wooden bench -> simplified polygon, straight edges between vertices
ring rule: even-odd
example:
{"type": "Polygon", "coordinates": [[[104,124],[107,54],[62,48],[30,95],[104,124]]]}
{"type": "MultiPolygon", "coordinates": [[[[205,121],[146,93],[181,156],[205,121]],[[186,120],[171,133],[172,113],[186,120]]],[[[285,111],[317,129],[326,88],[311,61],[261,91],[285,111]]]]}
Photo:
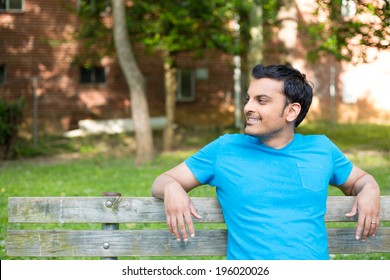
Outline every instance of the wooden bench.
{"type": "MultiPolygon", "coordinates": [[[[6,249],[8,256],[51,257],[100,257],[104,259],[114,259],[121,256],[135,256],[139,257],[156,256],[225,256],[227,236],[223,218],[218,201],[214,198],[192,198],[203,220],[199,221],[195,219],[196,237],[186,243],[177,241],[168,231],[165,226],[165,214],[162,200],[150,197],[122,197],[116,193],[103,197],[10,197],[8,204],[8,224],[6,249]],[[79,224],[81,223],[97,223],[103,225],[93,230],[77,230],[65,228],[64,224],[79,224]],[[218,229],[201,229],[199,223],[221,224],[218,229]],[[38,228],[48,223],[55,224],[55,229],[43,230],[38,228]],[[145,228],[148,223],[156,223],[161,225],[159,229],[145,228]],[[128,229],[119,229],[119,224],[128,229]]],[[[354,197],[330,196],[327,205],[328,210],[325,218],[327,222],[335,222],[336,227],[328,228],[329,242],[329,250],[331,254],[371,253],[376,252],[381,253],[390,252],[390,196],[381,196],[381,225],[376,237],[370,237],[367,241],[355,240],[356,218],[347,218],[343,215],[351,209],[354,197]]]]}

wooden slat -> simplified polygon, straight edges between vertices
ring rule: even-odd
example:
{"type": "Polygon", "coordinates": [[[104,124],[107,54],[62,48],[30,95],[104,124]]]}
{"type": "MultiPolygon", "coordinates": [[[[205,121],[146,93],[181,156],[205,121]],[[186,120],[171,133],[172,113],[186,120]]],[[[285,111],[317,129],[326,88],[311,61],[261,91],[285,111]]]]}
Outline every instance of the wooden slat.
{"type": "MultiPolygon", "coordinates": [[[[351,218],[345,217],[345,214],[349,212],[352,208],[353,203],[357,197],[349,196],[329,196],[327,202],[327,212],[325,216],[325,221],[330,222],[357,221],[357,216],[351,218]]],[[[380,217],[381,221],[390,221],[390,196],[381,196],[380,201],[380,217]]]]}
{"type": "MultiPolygon", "coordinates": [[[[8,209],[9,223],[155,223],[166,222],[163,203],[160,199],[149,197],[121,197],[117,202],[115,197],[105,198],[97,197],[10,197],[8,204],[8,209]],[[115,206],[109,207],[105,206],[108,200],[115,206]]],[[[223,216],[218,201],[214,198],[194,198],[198,210],[203,217],[203,222],[223,222],[223,216]]]]}
{"type": "Polygon", "coordinates": [[[380,227],[375,237],[369,237],[364,241],[355,239],[355,228],[327,228],[328,237],[328,241],[329,253],[334,254],[369,253],[390,253],[390,227],[380,227]]]}
{"type": "MultiPolygon", "coordinates": [[[[161,200],[150,197],[123,197],[118,200],[114,197],[109,198],[97,197],[10,197],[8,204],[8,223],[149,223],[165,223],[165,216],[163,204],[161,200]],[[109,207],[105,206],[108,200],[115,206],[109,207]]],[[[326,221],[352,221],[357,218],[348,218],[343,215],[351,210],[354,197],[334,196],[328,197],[326,221]]],[[[202,198],[194,197],[193,200],[195,205],[204,220],[200,222],[217,223],[224,222],[222,213],[216,198],[202,198]]],[[[390,196],[381,197],[381,221],[390,221],[390,196]]],[[[195,218],[194,222],[199,222],[195,218]]]]}
{"type": "Polygon", "coordinates": [[[123,230],[111,231],[100,230],[92,231],[12,231],[8,231],[7,252],[8,256],[102,256],[104,257],[117,256],[197,256],[201,255],[208,256],[224,256],[226,252],[226,230],[199,230],[196,237],[186,244],[183,242],[178,242],[167,230],[137,230],[127,231],[123,230]],[[102,245],[106,242],[110,244],[109,250],[105,250],[102,245]]]}
{"type": "MultiPolygon", "coordinates": [[[[36,256],[34,257],[61,256],[99,256],[103,257],[124,256],[225,256],[227,239],[226,234],[226,230],[198,230],[195,238],[190,240],[187,244],[177,241],[167,231],[161,230],[106,231],[102,230],[90,231],[17,231],[12,230],[8,231],[7,252],[8,256],[36,256]],[[109,249],[103,249],[103,243],[109,243],[109,249]]],[[[329,249],[330,253],[355,253],[390,252],[390,228],[381,228],[376,237],[367,239],[367,241],[358,241],[354,239],[354,229],[338,228],[328,229],[329,241],[329,249]]]]}

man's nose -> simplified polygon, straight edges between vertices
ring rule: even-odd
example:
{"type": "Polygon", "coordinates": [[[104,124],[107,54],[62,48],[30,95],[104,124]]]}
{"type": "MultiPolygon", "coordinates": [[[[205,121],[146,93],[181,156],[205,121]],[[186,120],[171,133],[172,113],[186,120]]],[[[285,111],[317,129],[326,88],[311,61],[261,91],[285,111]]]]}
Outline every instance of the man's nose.
{"type": "Polygon", "coordinates": [[[245,104],[243,109],[244,113],[251,112],[253,111],[253,102],[250,101],[252,100],[247,100],[245,104]]]}

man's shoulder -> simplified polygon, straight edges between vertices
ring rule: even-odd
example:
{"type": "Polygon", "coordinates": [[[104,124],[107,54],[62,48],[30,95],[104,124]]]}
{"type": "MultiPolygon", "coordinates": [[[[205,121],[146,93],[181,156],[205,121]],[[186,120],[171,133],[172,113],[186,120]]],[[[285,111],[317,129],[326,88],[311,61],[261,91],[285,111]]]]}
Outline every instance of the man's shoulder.
{"type": "Polygon", "coordinates": [[[320,134],[318,135],[308,135],[296,134],[295,137],[296,137],[298,141],[305,143],[326,143],[330,142],[329,138],[325,135],[320,134]]]}
{"type": "Polygon", "coordinates": [[[234,133],[236,134],[225,134],[219,137],[218,140],[225,144],[228,143],[233,143],[252,142],[258,142],[258,140],[256,137],[244,134],[234,133]]]}
{"type": "Polygon", "coordinates": [[[331,150],[332,143],[330,139],[325,135],[308,135],[296,134],[295,137],[295,146],[293,146],[297,149],[310,150],[331,150]]]}

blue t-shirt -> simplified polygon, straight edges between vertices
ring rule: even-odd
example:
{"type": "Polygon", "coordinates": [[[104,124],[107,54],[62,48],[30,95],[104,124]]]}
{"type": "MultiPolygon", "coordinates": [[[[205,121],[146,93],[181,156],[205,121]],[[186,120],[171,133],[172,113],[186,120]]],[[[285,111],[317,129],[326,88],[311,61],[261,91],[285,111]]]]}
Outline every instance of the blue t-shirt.
{"type": "Polygon", "coordinates": [[[228,232],[227,259],[280,259],[284,260],[293,259],[329,259],[327,237],[324,219],[326,211],[327,190],[328,184],[337,185],[343,184],[349,176],[353,165],[334,144],[325,136],[304,136],[296,133],[294,138],[288,145],[281,149],[274,149],[262,144],[258,138],[252,136],[240,134],[229,134],[220,137],[206,146],[189,158],[185,162],[199,182],[216,187],[217,196],[222,209],[228,232]]]}

